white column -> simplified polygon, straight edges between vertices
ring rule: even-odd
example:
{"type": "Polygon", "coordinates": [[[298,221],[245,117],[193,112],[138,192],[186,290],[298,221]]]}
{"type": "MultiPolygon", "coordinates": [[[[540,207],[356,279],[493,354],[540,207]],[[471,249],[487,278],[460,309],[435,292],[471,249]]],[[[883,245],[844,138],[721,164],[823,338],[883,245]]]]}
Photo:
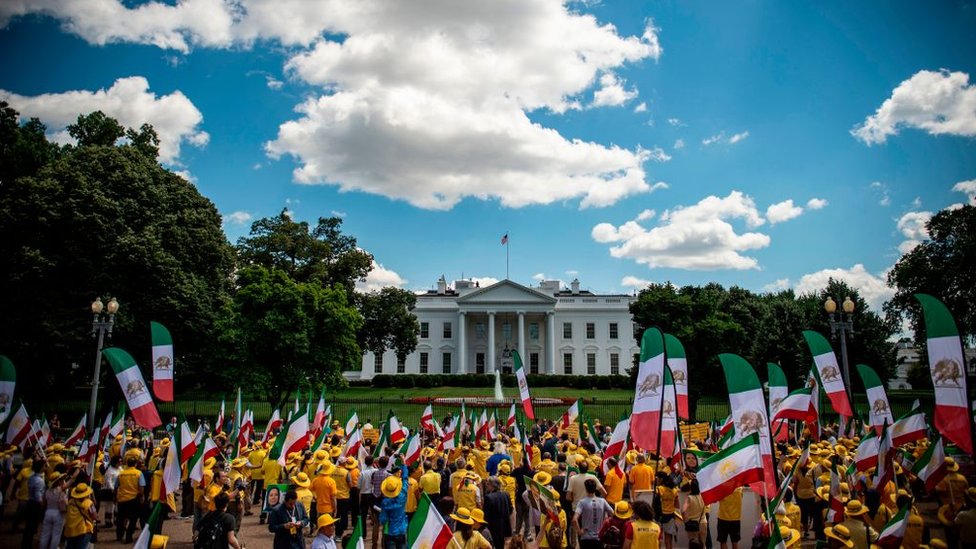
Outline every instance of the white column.
{"type": "Polygon", "coordinates": [[[488,315],[487,329],[488,333],[488,349],[486,369],[486,373],[493,374],[494,370],[496,366],[495,361],[495,314],[492,310],[488,315]]]}
{"type": "Polygon", "coordinates": [[[556,350],[555,337],[556,339],[555,327],[554,312],[547,312],[547,369],[549,374],[556,374],[556,350]]]}
{"type": "Polygon", "coordinates": [[[458,316],[458,360],[457,358],[458,367],[457,372],[460,374],[467,374],[466,365],[467,350],[466,345],[466,313],[463,311],[459,311],[458,316]]]}
{"type": "Polygon", "coordinates": [[[527,368],[528,360],[525,354],[525,315],[524,311],[518,311],[518,352],[520,358],[523,362],[523,366],[527,368]]]}

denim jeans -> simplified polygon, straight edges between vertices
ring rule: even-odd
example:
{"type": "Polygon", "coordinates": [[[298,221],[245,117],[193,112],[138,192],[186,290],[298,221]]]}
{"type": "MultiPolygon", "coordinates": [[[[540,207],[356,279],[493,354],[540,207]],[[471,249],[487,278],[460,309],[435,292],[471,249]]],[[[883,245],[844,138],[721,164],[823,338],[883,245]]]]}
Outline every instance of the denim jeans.
{"type": "Polygon", "coordinates": [[[384,535],[384,549],[406,549],[406,535],[398,535],[394,536],[388,535],[384,535]]]}
{"type": "Polygon", "coordinates": [[[87,549],[89,545],[91,537],[91,534],[84,534],[84,535],[68,538],[66,538],[66,549],[87,549]]]}

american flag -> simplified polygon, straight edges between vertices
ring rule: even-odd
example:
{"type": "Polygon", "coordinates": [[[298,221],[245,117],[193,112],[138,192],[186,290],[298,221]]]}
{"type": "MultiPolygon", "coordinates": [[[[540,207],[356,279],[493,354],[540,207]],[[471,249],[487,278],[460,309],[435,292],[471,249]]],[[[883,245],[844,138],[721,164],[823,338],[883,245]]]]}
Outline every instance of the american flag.
{"type": "Polygon", "coordinates": [[[503,235],[501,239],[501,243],[502,245],[506,245],[508,242],[508,235],[507,233],[503,235]]]}

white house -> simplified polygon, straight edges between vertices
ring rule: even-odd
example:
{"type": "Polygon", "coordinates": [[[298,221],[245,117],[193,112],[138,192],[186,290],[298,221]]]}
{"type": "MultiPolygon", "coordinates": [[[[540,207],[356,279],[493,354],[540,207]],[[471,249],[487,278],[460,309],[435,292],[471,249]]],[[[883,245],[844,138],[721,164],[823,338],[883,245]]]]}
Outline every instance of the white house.
{"type": "Polygon", "coordinates": [[[482,288],[470,280],[457,280],[451,289],[443,277],[437,282],[437,289],[418,295],[414,312],[420,324],[417,349],[400,362],[392,349],[379,356],[369,351],[364,354],[361,372],[347,372],[347,378],[368,380],[377,374],[458,374],[512,372],[513,361],[509,350],[517,349],[529,373],[590,375],[625,374],[640,350],[635,337],[629,306],[636,298],[625,294],[598,295],[580,288],[579,280],[574,280],[569,288],[560,287],[559,281],[544,281],[537,287],[527,287],[507,279],[482,288]]]}

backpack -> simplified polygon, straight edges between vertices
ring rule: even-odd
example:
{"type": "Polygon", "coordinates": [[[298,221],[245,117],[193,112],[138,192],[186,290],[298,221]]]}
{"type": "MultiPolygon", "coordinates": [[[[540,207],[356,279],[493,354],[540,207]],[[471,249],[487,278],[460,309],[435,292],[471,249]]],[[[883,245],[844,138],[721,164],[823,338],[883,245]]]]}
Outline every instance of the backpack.
{"type": "Polygon", "coordinates": [[[600,542],[606,547],[616,549],[622,547],[624,543],[624,535],[620,528],[615,524],[610,524],[605,529],[600,538],[600,542]]]}
{"type": "Polygon", "coordinates": [[[214,512],[204,518],[201,522],[198,534],[194,545],[194,549],[227,549],[227,532],[224,531],[223,523],[220,519],[220,513],[214,512]]]}

